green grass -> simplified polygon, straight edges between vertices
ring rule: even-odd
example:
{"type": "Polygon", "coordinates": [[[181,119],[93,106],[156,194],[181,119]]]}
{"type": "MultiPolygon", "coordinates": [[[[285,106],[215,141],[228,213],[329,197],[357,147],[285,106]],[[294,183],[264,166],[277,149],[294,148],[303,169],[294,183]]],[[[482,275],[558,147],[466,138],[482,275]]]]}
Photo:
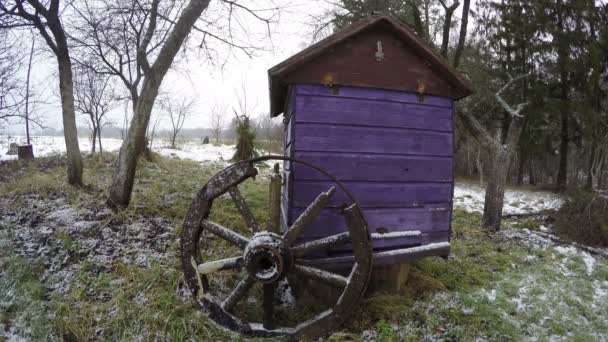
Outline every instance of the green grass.
{"type": "MultiPolygon", "coordinates": [[[[450,259],[428,258],[414,262],[402,295],[374,294],[364,300],[342,329],[331,337],[330,341],[357,341],[364,330],[374,330],[379,341],[419,341],[430,335],[445,340],[520,340],[534,336],[543,341],[557,335],[570,340],[591,341],[607,330],[608,303],[596,301],[593,295],[596,287],[608,281],[608,267],[605,260],[598,260],[592,274],[587,274],[584,262],[580,257],[564,257],[553,248],[535,249],[488,234],[479,228],[480,216],[456,210],[453,216],[452,254],[450,259]],[[574,275],[565,277],[564,270],[574,275]]],[[[30,327],[32,340],[45,340],[47,335],[66,340],[190,340],[213,341],[234,340],[240,337],[217,328],[188,297],[183,298],[178,294],[182,285],[176,242],[170,249],[171,257],[148,268],[116,262],[110,270],[100,272],[95,265],[85,264],[73,280],[67,293],[50,295],[42,279],[39,263],[19,258],[11,248],[0,248],[0,306],[0,322],[25,322],[30,327]]],[[[192,197],[222,166],[156,157],[154,162],[140,161],[131,207],[111,215],[108,221],[132,222],[142,217],[160,217],[170,220],[178,233],[192,197]]],[[[10,171],[13,175],[0,186],[0,195],[12,198],[15,207],[21,205],[23,195],[33,194],[46,198],[65,197],[74,208],[103,208],[115,156],[108,154],[101,158],[85,156],[85,189],[75,190],[65,185],[62,165],[50,166],[51,160],[38,160],[10,171]]],[[[261,175],[254,181],[249,181],[240,188],[260,225],[267,222],[268,181],[261,175]]],[[[211,220],[247,233],[244,223],[229,197],[215,200],[211,220]]],[[[209,246],[204,257],[213,258],[232,256],[237,252],[232,246],[218,241],[209,246]]],[[[70,254],[79,254],[79,243],[68,235],[59,231],[54,236],[70,254]]],[[[540,223],[531,220],[517,222],[516,227],[535,229],[540,223]]],[[[229,274],[215,283],[235,283],[236,276],[229,274]]]]}

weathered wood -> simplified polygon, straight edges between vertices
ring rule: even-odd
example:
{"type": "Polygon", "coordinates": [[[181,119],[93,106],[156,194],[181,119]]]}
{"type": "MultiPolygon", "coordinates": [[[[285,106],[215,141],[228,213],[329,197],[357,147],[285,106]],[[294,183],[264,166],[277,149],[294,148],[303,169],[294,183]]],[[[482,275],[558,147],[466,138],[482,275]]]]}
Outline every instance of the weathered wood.
{"type": "Polygon", "coordinates": [[[256,221],[254,217],[245,200],[239,190],[237,186],[232,186],[228,191],[235,204],[241,215],[245,221],[250,230],[255,233],[260,231],[259,226],[256,221]]]}
{"type": "Polygon", "coordinates": [[[301,83],[306,84],[328,84],[401,90],[402,91],[416,92],[420,83],[425,84],[425,94],[454,98],[460,98],[473,93],[467,81],[450,68],[448,64],[423,42],[407,27],[394,18],[388,17],[372,17],[367,21],[352,26],[333,35],[301,52],[269,70],[271,93],[271,116],[282,112],[286,98],[285,84],[301,83]],[[377,62],[374,55],[378,41],[382,42],[384,53],[388,57],[381,62],[377,62]]]}
{"type": "Polygon", "coordinates": [[[296,264],[294,267],[294,272],[298,275],[317,281],[319,281],[333,286],[340,287],[346,287],[348,284],[348,279],[340,275],[333,273],[317,268],[296,264]]]}
{"type": "MultiPolygon", "coordinates": [[[[449,231],[450,213],[451,212],[449,203],[442,204],[430,204],[423,207],[407,208],[376,208],[362,209],[364,213],[371,232],[380,232],[384,230],[388,232],[420,231],[425,233],[435,231],[449,231]]],[[[347,231],[347,227],[343,217],[339,208],[325,208],[319,214],[314,222],[307,229],[302,232],[301,236],[306,237],[322,237],[347,231]]],[[[300,208],[293,208],[291,213],[292,217],[298,217],[304,210],[300,208]]]]}
{"type": "Polygon", "coordinates": [[[270,330],[275,328],[274,315],[274,296],[277,285],[273,283],[274,284],[264,284],[263,287],[263,327],[270,330]]]}
{"type": "Polygon", "coordinates": [[[289,228],[287,232],[283,236],[285,241],[288,246],[292,244],[305,227],[317,216],[326,205],[329,201],[330,198],[335,191],[335,187],[331,187],[327,192],[322,193],[309,205],[289,228]]]}
{"type": "Polygon", "coordinates": [[[242,263],[243,261],[242,257],[235,257],[207,262],[206,262],[197,266],[197,271],[198,269],[199,274],[208,274],[216,272],[221,270],[225,270],[237,268],[242,267],[242,263]]]}
{"type": "MultiPolygon", "coordinates": [[[[362,222],[363,218],[359,214],[356,225],[349,225],[349,234],[358,236],[353,251],[358,261],[348,266],[345,272],[348,277],[319,269],[295,266],[300,259],[289,252],[290,241],[270,232],[256,235],[250,240],[220,225],[206,220],[209,216],[215,198],[228,191],[229,187],[237,185],[254,174],[253,170],[247,170],[246,163],[226,168],[208,182],[194,199],[185,219],[181,239],[181,258],[186,280],[195,300],[208,314],[210,319],[228,329],[253,337],[274,337],[283,336],[290,340],[315,339],[329,333],[345,320],[363,294],[371,269],[371,246],[366,224],[362,222]],[[300,277],[310,283],[327,284],[337,295],[344,294],[339,302],[330,303],[332,308],[292,327],[276,327],[273,302],[276,282],[285,277],[291,279],[299,273],[308,275],[300,277]],[[199,244],[201,233],[206,230],[244,249],[242,261],[238,257],[204,263],[200,262],[201,248],[205,248],[208,244],[199,244]],[[239,281],[237,285],[222,303],[218,302],[219,293],[213,291],[206,274],[217,270],[240,267],[240,263],[251,273],[239,281]],[[256,281],[264,284],[263,314],[262,323],[251,322],[235,310],[237,303],[246,299],[248,292],[256,281]],[[276,278],[266,276],[268,272],[276,274],[276,278]]],[[[327,198],[312,206],[308,209],[322,208],[327,198]]],[[[336,190],[332,188],[320,197],[328,197],[336,190]]],[[[297,237],[299,228],[290,231],[290,236],[297,237]]],[[[303,215],[305,221],[315,216],[303,215]]],[[[265,161],[264,156],[254,162],[265,161]]],[[[352,211],[352,207],[344,210],[346,212],[352,211]]]]}
{"type": "Polygon", "coordinates": [[[223,309],[229,312],[233,310],[234,306],[242,299],[244,298],[255,282],[253,278],[247,276],[239,282],[235,288],[230,294],[224,301],[222,305],[223,309]]]}
{"type": "Polygon", "coordinates": [[[452,133],[413,129],[364,126],[365,122],[358,122],[353,125],[336,125],[312,123],[299,123],[294,131],[298,138],[297,151],[352,152],[362,154],[372,153],[379,154],[417,155],[432,156],[451,156],[453,152],[453,140],[452,133]]]}
{"type": "Polygon", "coordinates": [[[397,264],[377,265],[374,266],[368,287],[368,294],[382,292],[392,294],[399,294],[407,279],[410,268],[410,263],[395,263],[397,264]]]}
{"type": "Polygon", "coordinates": [[[308,255],[315,252],[322,251],[327,251],[350,242],[350,233],[345,232],[338,234],[334,235],[299,245],[292,248],[292,254],[296,257],[300,257],[308,255]]]}
{"type": "MultiPolygon", "coordinates": [[[[452,182],[417,182],[413,183],[409,182],[389,181],[376,182],[366,181],[345,181],[344,184],[357,200],[362,209],[371,208],[397,208],[416,207],[427,204],[450,203],[452,199],[452,182]]],[[[309,181],[300,181],[295,182],[294,186],[292,206],[298,208],[306,207],[318,194],[331,186],[331,182],[319,180],[309,181]]],[[[343,203],[348,203],[348,199],[345,193],[338,188],[328,204],[328,206],[339,206],[343,203]]]]}
{"type": "Polygon", "coordinates": [[[17,151],[18,149],[18,159],[21,160],[29,160],[34,159],[33,149],[32,145],[25,145],[21,146],[18,146],[17,151]]]}
{"type": "Polygon", "coordinates": [[[201,221],[201,225],[204,229],[225,240],[237,246],[242,249],[244,249],[249,241],[248,239],[237,233],[214,222],[206,220],[201,221]]]}
{"type": "MultiPolygon", "coordinates": [[[[453,182],[453,157],[439,156],[413,156],[378,154],[349,153],[316,151],[300,151],[296,150],[294,154],[296,158],[308,161],[322,167],[342,181],[374,181],[391,182],[397,180],[401,182],[453,182]]],[[[299,165],[293,165],[294,180],[327,180],[323,175],[299,165]]]]}
{"type": "Polygon", "coordinates": [[[298,102],[298,114],[296,118],[296,125],[307,123],[313,123],[331,125],[350,125],[357,124],[372,127],[383,127],[405,129],[415,129],[448,132],[453,132],[452,109],[421,104],[403,103],[340,97],[317,97],[301,95],[298,102]]]}
{"type": "Polygon", "coordinates": [[[278,163],[274,165],[274,173],[270,176],[269,193],[270,219],[269,231],[279,234],[281,230],[281,192],[282,180],[281,176],[279,172],[279,165],[278,163]]]}

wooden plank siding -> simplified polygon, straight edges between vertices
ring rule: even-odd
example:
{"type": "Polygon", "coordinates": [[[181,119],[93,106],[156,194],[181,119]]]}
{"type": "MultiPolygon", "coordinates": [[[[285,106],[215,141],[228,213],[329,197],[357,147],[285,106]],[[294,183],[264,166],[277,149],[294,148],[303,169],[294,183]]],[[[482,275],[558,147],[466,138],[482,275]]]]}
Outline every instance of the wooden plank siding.
{"type": "MultiPolygon", "coordinates": [[[[426,96],[421,99],[417,94],[368,88],[344,87],[336,89],[320,85],[294,85],[291,89],[286,113],[290,121],[286,126],[285,154],[318,165],[340,179],[353,194],[362,207],[372,233],[419,230],[424,233],[422,239],[410,238],[374,241],[374,250],[424,243],[448,241],[452,206],[454,155],[452,100],[448,98],[426,96]]],[[[317,195],[335,184],[321,174],[304,165],[286,165],[286,184],[283,199],[285,222],[291,224],[317,195]]],[[[349,202],[345,194],[338,188],[329,205],[313,224],[305,229],[299,241],[305,241],[338,233],[346,230],[345,221],[339,212],[342,205],[349,202]]]]}

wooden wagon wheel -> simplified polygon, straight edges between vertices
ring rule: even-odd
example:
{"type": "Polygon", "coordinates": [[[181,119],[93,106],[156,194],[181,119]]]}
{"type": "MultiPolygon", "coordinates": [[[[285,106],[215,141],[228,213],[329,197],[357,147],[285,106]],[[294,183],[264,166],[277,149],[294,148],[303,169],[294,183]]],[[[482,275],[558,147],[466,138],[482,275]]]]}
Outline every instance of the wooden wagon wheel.
{"type": "MultiPolygon", "coordinates": [[[[211,178],[196,196],[185,218],[181,238],[181,258],[187,284],[195,300],[217,324],[236,332],[249,336],[261,337],[284,336],[293,340],[312,340],[327,334],[339,326],[353,310],[365,291],[372,269],[372,253],[370,237],[364,217],[352,195],[336,178],[315,165],[296,159],[280,156],[263,156],[229,166],[211,178]],[[255,163],[270,160],[286,160],[313,168],[331,178],[353,203],[342,210],[348,228],[347,232],[294,246],[294,242],[299,234],[323,209],[335,191],[335,186],[319,195],[295,221],[285,233],[277,233],[261,229],[249,209],[238,188],[239,184],[257,175],[255,163]],[[277,283],[291,274],[327,284],[343,290],[334,306],[292,327],[278,327],[275,323],[273,298],[277,283]],[[303,265],[299,260],[311,253],[331,249],[351,242],[355,261],[348,275],[344,276],[321,269],[303,265]],[[215,199],[226,192],[230,194],[250,230],[254,233],[252,237],[246,237],[241,234],[208,219],[215,199]],[[234,310],[237,303],[245,298],[248,292],[257,281],[263,285],[263,318],[261,322],[249,322],[235,314],[234,310]],[[200,252],[201,235],[204,231],[226,241],[240,250],[239,255],[219,260],[203,261],[200,252]],[[226,296],[220,296],[212,290],[207,275],[226,270],[241,270],[242,276],[233,290],[226,296]]],[[[278,224],[276,215],[271,215],[271,223],[278,224]]],[[[280,195],[271,196],[271,201],[280,201],[280,195]]]]}

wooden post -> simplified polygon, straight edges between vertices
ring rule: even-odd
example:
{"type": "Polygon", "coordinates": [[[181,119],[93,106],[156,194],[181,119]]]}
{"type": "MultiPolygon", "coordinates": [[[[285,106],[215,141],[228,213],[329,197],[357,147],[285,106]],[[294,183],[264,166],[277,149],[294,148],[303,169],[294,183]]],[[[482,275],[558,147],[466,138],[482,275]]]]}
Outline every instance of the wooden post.
{"type": "Polygon", "coordinates": [[[22,146],[18,146],[17,152],[19,161],[20,160],[29,160],[34,159],[33,149],[32,145],[24,145],[22,146]]]}
{"type": "Polygon", "coordinates": [[[410,268],[411,267],[409,263],[399,263],[401,264],[379,265],[374,265],[369,285],[367,291],[368,295],[375,293],[399,294],[406,283],[410,268]]]}
{"type": "Polygon", "coordinates": [[[279,165],[277,162],[274,166],[274,170],[271,176],[270,181],[269,199],[270,207],[270,219],[269,226],[268,230],[275,233],[280,234],[281,232],[281,228],[280,224],[281,220],[281,188],[282,178],[279,171],[279,165]]]}

